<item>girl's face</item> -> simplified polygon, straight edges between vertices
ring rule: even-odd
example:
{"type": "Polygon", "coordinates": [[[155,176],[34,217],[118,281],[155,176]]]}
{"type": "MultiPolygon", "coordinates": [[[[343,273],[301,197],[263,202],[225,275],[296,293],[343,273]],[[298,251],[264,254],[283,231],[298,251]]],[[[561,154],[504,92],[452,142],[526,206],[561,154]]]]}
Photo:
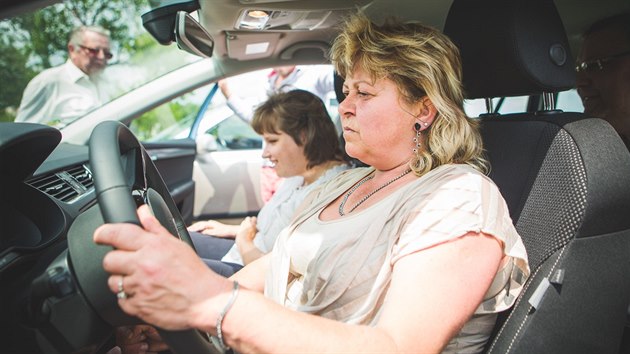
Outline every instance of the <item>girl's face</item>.
{"type": "Polygon", "coordinates": [[[339,107],[347,153],[351,156],[380,170],[388,170],[407,162],[412,157],[414,146],[413,140],[415,136],[414,125],[417,120],[414,116],[419,114],[419,106],[408,105],[400,95],[396,85],[390,79],[380,79],[373,83],[368,74],[360,68],[356,68],[345,80],[343,88],[346,97],[339,107]]]}
{"type": "Polygon", "coordinates": [[[276,173],[283,178],[303,175],[307,170],[308,161],[304,154],[303,147],[298,145],[291,136],[283,132],[277,133],[264,133],[263,138],[265,142],[265,146],[263,150],[263,158],[269,159],[275,166],[276,173]]]}

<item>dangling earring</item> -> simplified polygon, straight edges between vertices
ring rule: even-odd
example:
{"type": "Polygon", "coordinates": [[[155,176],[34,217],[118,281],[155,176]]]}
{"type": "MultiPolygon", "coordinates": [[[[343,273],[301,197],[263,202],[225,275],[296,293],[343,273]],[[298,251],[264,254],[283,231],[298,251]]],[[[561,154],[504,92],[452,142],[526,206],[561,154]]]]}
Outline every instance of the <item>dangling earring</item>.
{"type": "Polygon", "coordinates": [[[421,124],[417,122],[414,124],[414,128],[416,132],[416,136],[414,137],[413,142],[415,143],[415,147],[413,150],[413,151],[416,156],[417,157],[419,153],[421,145],[420,142],[420,140],[421,124]]]}

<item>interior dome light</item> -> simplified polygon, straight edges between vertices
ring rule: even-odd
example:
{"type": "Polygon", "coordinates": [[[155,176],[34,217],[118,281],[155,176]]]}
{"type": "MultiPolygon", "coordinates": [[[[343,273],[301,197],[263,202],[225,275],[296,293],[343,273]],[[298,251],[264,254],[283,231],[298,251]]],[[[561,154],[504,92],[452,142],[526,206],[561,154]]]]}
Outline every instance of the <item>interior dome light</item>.
{"type": "Polygon", "coordinates": [[[259,30],[263,30],[266,26],[270,18],[270,13],[266,11],[262,10],[246,10],[243,14],[239,20],[237,28],[242,29],[259,30]]]}
{"type": "Polygon", "coordinates": [[[250,10],[247,14],[247,16],[258,19],[261,18],[267,18],[269,17],[269,13],[265,11],[261,10],[250,10]]]}

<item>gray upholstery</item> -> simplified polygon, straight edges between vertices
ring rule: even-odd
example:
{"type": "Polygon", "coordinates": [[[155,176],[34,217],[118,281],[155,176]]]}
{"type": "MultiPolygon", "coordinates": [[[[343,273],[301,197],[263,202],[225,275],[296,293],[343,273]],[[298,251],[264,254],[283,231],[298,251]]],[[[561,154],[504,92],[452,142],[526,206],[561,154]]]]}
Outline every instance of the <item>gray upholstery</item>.
{"type": "MultiPolygon", "coordinates": [[[[609,124],[602,120],[588,117],[583,114],[552,111],[481,117],[481,125],[485,148],[492,167],[490,177],[496,182],[506,199],[513,220],[527,248],[532,274],[513,309],[501,315],[486,351],[492,353],[620,353],[630,294],[630,154],[621,140],[609,124]]],[[[470,98],[537,94],[564,90],[572,84],[570,57],[560,66],[549,54],[566,44],[566,36],[553,2],[544,0],[454,0],[444,31],[460,46],[464,67],[464,81],[470,98]],[[491,47],[498,56],[489,55],[491,47]]]]}
{"type": "Polygon", "coordinates": [[[483,0],[463,1],[455,0],[449,12],[444,30],[454,41],[463,53],[464,82],[469,98],[516,96],[535,94],[543,90],[548,92],[565,90],[574,86],[575,82],[574,67],[566,35],[559,16],[551,0],[483,0]]]}
{"type": "Polygon", "coordinates": [[[630,218],[625,217],[630,211],[630,188],[621,186],[613,180],[620,176],[627,184],[630,173],[630,155],[609,125],[598,119],[586,119],[580,114],[561,113],[544,119],[526,114],[484,118],[482,132],[492,169],[491,176],[504,194],[517,229],[523,238],[532,270],[532,275],[513,312],[503,314],[497,327],[498,334],[488,348],[490,353],[617,353],[623,330],[630,291],[630,218]],[[559,270],[565,276],[559,283],[548,288],[535,310],[528,302],[542,282],[554,278],[559,270]],[[598,144],[604,145],[594,153],[583,152],[598,144]]]}

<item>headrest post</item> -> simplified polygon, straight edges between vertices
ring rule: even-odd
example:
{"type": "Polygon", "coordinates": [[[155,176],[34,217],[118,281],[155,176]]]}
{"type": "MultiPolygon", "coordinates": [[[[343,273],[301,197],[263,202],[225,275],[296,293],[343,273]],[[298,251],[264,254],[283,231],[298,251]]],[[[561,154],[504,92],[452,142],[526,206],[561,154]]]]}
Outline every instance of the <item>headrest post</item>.
{"type": "Polygon", "coordinates": [[[492,98],[485,98],[486,108],[487,113],[490,114],[494,113],[493,102],[492,103],[492,98]]]}
{"type": "Polygon", "coordinates": [[[555,105],[554,94],[550,92],[543,92],[543,110],[546,111],[551,111],[555,109],[555,105]]]}

